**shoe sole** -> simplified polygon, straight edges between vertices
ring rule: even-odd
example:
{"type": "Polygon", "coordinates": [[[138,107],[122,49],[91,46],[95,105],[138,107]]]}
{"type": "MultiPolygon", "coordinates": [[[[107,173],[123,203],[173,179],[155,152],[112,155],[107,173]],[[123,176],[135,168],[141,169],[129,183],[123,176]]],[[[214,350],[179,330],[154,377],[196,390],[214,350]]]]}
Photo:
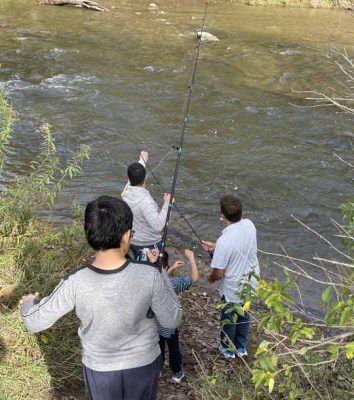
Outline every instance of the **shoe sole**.
{"type": "Polygon", "coordinates": [[[218,349],[220,353],[225,359],[225,360],[230,361],[234,360],[236,357],[236,355],[231,355],[225,354],[225,353],[220,347],[219,345],[218,349]]]}
{"type": "Polygon", "coordinates": [[[171,378],[173,382],[177,384],[181,383],[184,378],[184,375],[183,377],[179,379],[175,378],[171,378]]]}

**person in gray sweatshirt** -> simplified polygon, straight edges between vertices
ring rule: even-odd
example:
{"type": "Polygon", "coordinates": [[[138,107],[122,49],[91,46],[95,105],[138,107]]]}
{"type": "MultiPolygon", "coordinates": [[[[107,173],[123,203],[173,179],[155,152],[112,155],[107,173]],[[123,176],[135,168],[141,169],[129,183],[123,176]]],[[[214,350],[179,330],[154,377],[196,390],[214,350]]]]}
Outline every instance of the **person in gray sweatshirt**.
{"type": "MultiPolygon", "coordinates": [[[[181,321],[182,311],[180,303],[166,275],[158,271],[152,264],[135,263],[126,258],[133,232],[132,228],[133,216],[129,206],[123,201],[113,197],[101,196],[87,205],[85,212],[85,233],[88,243],[96,252],[92,264],[78,268],[64,277],[51,294],[39,301],[38,294],[23,296],[20,302],[23,321],[30,332],[39,332],[49,328],[61,317],[74,309],[80,323],[78,333],[81,340],[83,369],[86,386],[91,400],[155,400],[161,366],[161,360],[159,342],[155,319],[162,325],[173,329],[177,327],[181,321]],[[150,307],[156,318],[150,319],[148,314],[150,307]]],[[[150,261],[156,261],[157,255],[149,252],[150,261]]]]}
{"type": "Polygon", "coordinates": [[[121,195],[122,199],[129,205],[133,213],[133,227],[135,234],[131,241],[131,249],[136,260],[140,258],[144,249],[151,249],[155,247],[161,248],[162,241],[161,232],[165,225],[171,194],[165,193],[163,199],[163,205],[160,211],[158,206],[145,186],[146,182],[146,171],[145,167],[148,160],[148,152],[142,150],[139,161],[129,165],[127,172],[129,180],[124,189],[121,195]]]}

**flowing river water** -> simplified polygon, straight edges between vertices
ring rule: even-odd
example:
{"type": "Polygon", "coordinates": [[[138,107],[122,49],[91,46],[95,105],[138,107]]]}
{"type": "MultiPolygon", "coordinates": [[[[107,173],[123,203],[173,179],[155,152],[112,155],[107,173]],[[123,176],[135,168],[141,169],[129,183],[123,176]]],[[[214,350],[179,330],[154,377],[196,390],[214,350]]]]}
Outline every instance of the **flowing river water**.
{"type": "MultiPolygon", "coordinates": [[[[329,41],[334,41],[353,55],[354,43],[353,18],[341,11],[304,9],[249,7],[226,1],[213,1],[209,7],[205,29],[218,37],[220,41],[202,45],[191,109],[191,115],[177,188],[176,199],[190,221],[204,239],[215,239],[222,228],[219,218],[218,197],[224,191],[240,193],[246,214],[257,226],[260,249],[278,253],[282,245],[290,255],[310,259],[315,255],[330,257],[335,256],[319,238],[302,227],[290,215],[294,215],[320,233],[331,238],[337,232],[330,219],[341,220],[339,205],[353,195],[352,171],[333,154],[349,159],[353,154],[348,136],[353,135],[353,118],[330,108],[304,108],[303,96],[292,91],[321,89],[341,76],[327,56],[329,41]]],[[[66,185],[53,215],[58,220],[70,217],[72,200],[83,204],[100,194],[119,195],[125,183],[127,165],[136,159],[140,140],[149,152],[152,166],[158,163],[179,141],[184,107],[195,53],[196,29],[200,27],[205,2],[166,0],[158,4],[159,9],[148,11],[148,1],[101,1],[110,9],[106,14],[64,7],[41,6],[34,0],[0,0],[0,82],[18,114],[9,162],[12,176],[28,172],[28,164],[39,152],[40,137],[37,130],[43,122],[51,123],[55,132],[59,152],[65,159],[82,142],[92,147],[91,159],[84,166],[82,175],[66,185]]],[[[165,186],[170,188],[176,155],[171,154],[154,170],[165,186]]],[[[175,214],[171,222],[175,239],[183,242],[194,240],[187,226],[175,214]]],[[[322,290],[309,282],[303,282],[305,303],[311,305],[315,294],[322,290]]],[[[262,255],[264,275],[273,276],[281,273],[262,255]]],[[[150,178],[150,188],[156,199],[163,198],[160,188],[150,178]]]]}

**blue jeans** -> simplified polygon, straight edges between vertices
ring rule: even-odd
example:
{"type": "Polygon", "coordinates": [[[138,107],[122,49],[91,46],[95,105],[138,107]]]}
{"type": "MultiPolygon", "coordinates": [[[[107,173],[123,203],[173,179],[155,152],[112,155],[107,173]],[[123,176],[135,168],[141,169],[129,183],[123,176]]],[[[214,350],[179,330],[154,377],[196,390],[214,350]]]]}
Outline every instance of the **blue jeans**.
{"type": "Polygon", "coordinates": [[[243,316],[239,315],[236,310],[232,309],[234,303],[227,303],[223,295],[221,299],[224,306],[221,311],[221,316],[220,323],[221,327],[220,340],[224,348],[228,348],[232,347],[230,341],[232,342],[236,349],[242,348],[247,349],[248,341],[249,326],[249,322],[250,318],[249,313],[245,312],[243,316]],[[222,322],[227,320],[231,322],[222,322]]]}

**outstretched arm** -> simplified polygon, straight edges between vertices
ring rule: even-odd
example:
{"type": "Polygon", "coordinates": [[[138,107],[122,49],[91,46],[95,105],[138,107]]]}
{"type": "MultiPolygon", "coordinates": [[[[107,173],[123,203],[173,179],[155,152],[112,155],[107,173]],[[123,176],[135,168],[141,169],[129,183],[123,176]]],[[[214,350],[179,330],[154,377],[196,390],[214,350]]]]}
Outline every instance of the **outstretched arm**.
{"type": "Polygon", "coordinates": [[[194,253],[192,250],[186,249],[185,252],[185,254],[189,261],[191,266],[191,276],[194,283],[198,282],[199,280],[199,273],[195,260],[194,253]]]}
{"type": "Polygon", "coordinates": [[[179,268],[182,268],[184,266],[184,262],[180,260],[176,260],[178,261],[175,261],[173,265],[169,268],[168,267],[167,274],[169,275],[174,271],[179,268]]]}
{"type": "Polygon", "coordinates": [[[148,152],[146,151],[141,151],[139,161],[140,165],[141,164],[145,167],[148,162],[148,152]]]}
{"type": "Polygon", "coordinates": [[[20,302],[23,321],[29,331],[34,333],[42,331],[50,327],[62,316],[74,309],[75,306],[74,301],[74,295],[72,286],[72,282],[68,279],[63,279],[57,286],[49,296],[45,297],[40,301],[38,301],[38,294],[24,296],[20,302]]]}

